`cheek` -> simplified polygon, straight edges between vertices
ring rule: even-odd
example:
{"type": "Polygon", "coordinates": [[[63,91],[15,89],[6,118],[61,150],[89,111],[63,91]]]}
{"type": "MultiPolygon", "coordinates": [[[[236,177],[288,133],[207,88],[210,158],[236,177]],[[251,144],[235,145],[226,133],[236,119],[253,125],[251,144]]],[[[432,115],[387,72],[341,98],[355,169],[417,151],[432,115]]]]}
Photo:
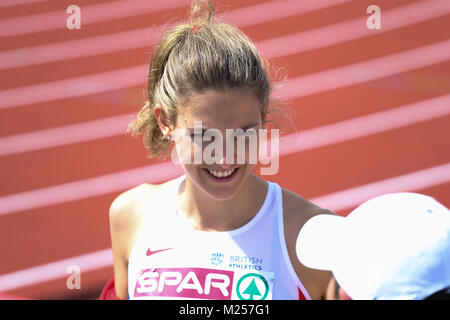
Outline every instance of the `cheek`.
{"type": "Polygon", "coordinates": [[[184,170],[186,175],[193,183],[195,185],[200,189],[205,191],[204,182],[204,181],[201,175],[200,167],[196,165],[188,164],[187,165],[183,165],[184,170]]]}
{"type": "Polygon", "coordinates": [[[197,164],[202,164],[202,145],[197,144],[193,142],[190,138],[186,137],[180,137],[175,140],[174,154],[172,155],[176,156],[176,162],[182,164],[186,165],[197,164]]]}
{"type": "Polygon", "coordinates": [[[249,137],[241,138],[235,140],[235,145],[234,150],[235,154],[235,158],[238,164],[255,165],[258,163],[259,157],[258,158],[260,148],[258,136],[253,136],[249,137]]]}
{"type": "Polygon", "coordinates": [[[188,165],[184,165],[184,167],[186,174],[190,176],[191,180],[196,181],[198,180],[198,167],[194,165],[186,164],[188,165]]]}

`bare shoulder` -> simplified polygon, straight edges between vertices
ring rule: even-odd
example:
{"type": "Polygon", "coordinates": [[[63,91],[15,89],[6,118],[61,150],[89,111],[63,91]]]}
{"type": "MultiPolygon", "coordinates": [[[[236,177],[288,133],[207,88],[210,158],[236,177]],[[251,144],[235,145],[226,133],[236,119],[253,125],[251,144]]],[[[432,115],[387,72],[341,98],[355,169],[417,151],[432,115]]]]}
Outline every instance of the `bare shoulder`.
{"type": "Polygon", "coordinates": [[[115,217],[122,212],[127,209],[131,208],[135,203],[141,199],[143,195],[151,191],[154,187],[154,185],[148,184],[141,184],[141,185],[134,187],[123,192],[116,197],[112,202],[110,206],[110,211],[115,217]]]}
{"type": "Polygon", "coordinates": [[[143,202],[152,192],[155,188],[155,185],[146,184],[142,184],[131,189],[125,191],[118,195],[112,202],[109,209],[110,221],[111,225],[118,229],[122,230],[131,226],[134,220],[140,219],[142,214],[139,210],[135,210],[137,206],[143,202]]]}
{"type": "Polygon", "coordinates": [[[148,184],[143,184],[125,191],[118,195],[110,204],[109,213],[111,242],[113,255],[114,265],[115,291],[117,296],[121,299],[127,299],[128,283],[128,260],[144,218],[152,212],[151,208],[158,205],[154,202],[161,201],[160,193],[163,192],[170,181],[165,183],[156,185],[148,184]]]}
{"type": "Polygon", "coordinates": [[[314,216],[320,214],[330,214],[334,215],[334,213],[330,210],[322,208],[306,199],[291,191],[282,187],[283,205],[285,219],[289,222],[294,224],[300,230],[304,223],[314,216]]]}
{"type": "Polygon", "coordinates": [[[315,204],[293,192],[282,187],[283,212],[284,220],[285,239],[288,251],[291,262],[300,280],[305,287],[312,299],[321,299],[325,294],[330,277],[330,273],[325,271],[310,269],[301,264],[297,257],[296,250],[296,244],[298,235],[301,229],[306,222],[315,215],[324,214],[334,214],[331,210],[325,209],[315,204]]]}
{"type": "Polygon", "coordinates": [[[155,202],[159,199],[158,195],[167,183],[159,184],[149,184],[145,183],[125,191],[118,195],[112,202],[109,209],[110,226],[113,245],[113,250],[115,242],[117,250],[123,253],[123,258],[127,260],[130,252],[135,240],[137,233],[145,215],[151,213],[150,208],[155,207],[155,202]]]}
{"type": "Polygon", "coordinates": [[[111,225],[117,229],[129,231],[139,224],[145,213],[150,212],[149,208],[156,206],[156,202],[163,198],[158,195],[162,195],[173,180],[168,181],[160,184],[152,184],[144,183],[121,193],[114,199],[110,205],[109,212],[111,225]]]}

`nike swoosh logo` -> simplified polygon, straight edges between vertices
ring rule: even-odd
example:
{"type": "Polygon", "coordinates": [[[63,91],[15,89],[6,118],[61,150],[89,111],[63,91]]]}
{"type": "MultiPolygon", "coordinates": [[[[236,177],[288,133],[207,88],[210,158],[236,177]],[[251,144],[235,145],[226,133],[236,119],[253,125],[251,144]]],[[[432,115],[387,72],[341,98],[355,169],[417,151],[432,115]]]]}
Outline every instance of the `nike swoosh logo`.
{"type": "Polygon", "coordinates": [[[153,250],[153,252],[149,247],[146,253],[147,256],[150,256],[157,253],[173,249],[175,248],[166,248],[157,250],[153,250]]]}

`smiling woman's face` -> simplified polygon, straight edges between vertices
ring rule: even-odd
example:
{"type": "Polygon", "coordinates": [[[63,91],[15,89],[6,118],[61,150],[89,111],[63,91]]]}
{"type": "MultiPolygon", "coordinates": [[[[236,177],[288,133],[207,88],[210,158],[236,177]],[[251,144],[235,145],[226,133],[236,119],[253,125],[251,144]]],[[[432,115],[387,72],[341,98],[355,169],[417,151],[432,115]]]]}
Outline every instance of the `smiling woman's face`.
{"type": "MultiPolygon", "coordinates": [[[[248,91],[235,89],[228,91],[208,90],[192,97],[188,103],[178,109],[176,125],[171,133],[175,133],[175,146],[178,160],[183,166],[186,173],[199,189],[211,197],[218,200],[225,200],[233,198],[245,182],[256,164],[249,160],[249,148],[248,143],[250,139],[246,138],[245,154],[236,155],[238,148],[236,148],[237,140],[228,132],[240,129],[255,129],[257,133],[259,128],[262,128],[263,122],[261,116],[261,106],[253,94],[248,91]],[[215,138],[211,138],[212,142],[202,141],[202,134],[194,136],[195,121],[201,121],[201,130],[213,129],[223,137],[222,144],[216,144],[215,138]],[[206,161],[205,155],[209,154],[216,157],[212,143],[223,146],[222,156],[213,158],[217,160],[212,163],[206,161]],[[233,158],[233,164],[226,163],[227,146],[232,138],[234,142],[233,158]],[[194,154],[203,155],[200,164],[194,159],[194,154]],[[209,144],[211,153],[205,152],[209,144]]],[[[196,132],[201,132],[197,128],[196,132]]]]}

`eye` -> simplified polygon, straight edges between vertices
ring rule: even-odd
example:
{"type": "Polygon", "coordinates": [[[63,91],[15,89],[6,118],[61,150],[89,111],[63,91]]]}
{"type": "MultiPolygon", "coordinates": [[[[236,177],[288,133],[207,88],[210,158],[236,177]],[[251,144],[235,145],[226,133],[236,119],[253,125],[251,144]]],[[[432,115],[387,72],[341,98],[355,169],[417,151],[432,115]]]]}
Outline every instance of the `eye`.
{"type": "Polygon", "coordinates": [[[245,131],[242,129],[235,129],[233,132],[233,136],[236,137],[241,137],[245,135],[245,131]]]}
{"type": "Polygon", "coordinates": [[[252,128],[246,130],[240,129],[236,129],[233,134],[236,137],[248,136],[248,137],[256,135],[256,130],[252,128]]]}
{"type": "Polygon", "coordinates": [[[207,140],[211,140],[211,136],[212,137],[214,136],[210,133],[212,132],[204,131],[201,133],[191,133],[190,136],[193,139],[207,140]]]}

